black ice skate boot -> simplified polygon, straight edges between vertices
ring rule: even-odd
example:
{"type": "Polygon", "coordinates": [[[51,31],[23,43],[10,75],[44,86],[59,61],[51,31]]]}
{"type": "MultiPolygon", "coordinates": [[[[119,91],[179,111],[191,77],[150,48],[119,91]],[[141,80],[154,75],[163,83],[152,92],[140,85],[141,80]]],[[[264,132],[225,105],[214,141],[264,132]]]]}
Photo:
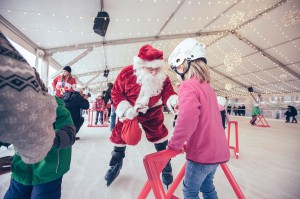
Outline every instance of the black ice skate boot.
{"type": "Polygon", "coordinates": [[[109,165],[110,167],[110,168],[107,172],[105,176],[105,180],[107,181],[107,186],[108,186],[116,179],[119,174],[122,167],[123,159],[125,156],[125,151],[126,147],[117,147],[115,146],[113,151],[112,152],[112,157],[109,165]]]}
{"type": "MultiPolygon", "coordinates": [[[[169,160],[169,161],[165,167],[162,171],[162,178],[163,182],[167,187],[168,189],[168,187],[173,181],[173,177],[171,164],[170,161],[172,160],[169,160]]],[[[158,143],[154,144],[157,151],[160,151],[165,150],[167,145],[168,141],[166,141],[162,143],[158,143]]]]}

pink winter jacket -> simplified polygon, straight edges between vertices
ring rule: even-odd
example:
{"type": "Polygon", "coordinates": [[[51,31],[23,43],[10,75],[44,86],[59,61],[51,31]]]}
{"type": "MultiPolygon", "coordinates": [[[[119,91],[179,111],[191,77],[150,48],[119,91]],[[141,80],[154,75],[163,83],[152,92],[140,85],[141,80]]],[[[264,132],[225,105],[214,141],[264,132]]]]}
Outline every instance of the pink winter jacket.
{"type": "Polygon", "coordinates": [[[206,164],[222,163],[228,161],[230,157],[229,149],[227,143],[227,141],[222,123],[216,95],[211,87],[209,83],[200,83],[198,79],[193,78],[183,82],[179,89],[179,113],[173,135],[168,144],[169,149],[181,150],[185,142],[187,142],[186,151],[186,158],[191,161],[206,164]]]}

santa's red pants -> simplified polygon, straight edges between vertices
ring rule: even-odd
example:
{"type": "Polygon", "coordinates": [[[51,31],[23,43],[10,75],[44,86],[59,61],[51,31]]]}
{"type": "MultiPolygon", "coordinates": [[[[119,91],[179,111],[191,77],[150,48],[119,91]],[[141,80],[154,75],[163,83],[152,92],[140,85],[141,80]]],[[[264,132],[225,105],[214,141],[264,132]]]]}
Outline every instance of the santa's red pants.
{"type": "MultiPolygon", "coordinates": [[[[150,108],[145,114],[141,113],[137,116],[137,118],[142,127],[146,134],[146,138],[151,142],[155,142],[160,140],[168,135],[168,131],[164,124],[163,125],[164,119],[164,114],[163,116],[162,105],[153,108],[150,108]]],[[[121,132],[123,125],[123,123],[118,120],[116,125],[112,132],[110,139],[112,143],[119,144],[125,144],[127,143],[123,141],[121,137],[121,132]]]]}

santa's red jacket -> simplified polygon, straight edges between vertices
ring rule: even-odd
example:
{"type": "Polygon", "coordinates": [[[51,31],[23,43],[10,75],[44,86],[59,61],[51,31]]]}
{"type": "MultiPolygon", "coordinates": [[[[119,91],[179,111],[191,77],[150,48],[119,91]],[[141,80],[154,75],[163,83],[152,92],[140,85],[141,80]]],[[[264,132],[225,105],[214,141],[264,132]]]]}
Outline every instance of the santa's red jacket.
{"type": "MultiPolygon", "coordinates": [[[[138,114],[137,118],[139,122],[142,126],[146,134],[147,139],[151,142],[155,142],[167,139],[168,132],[166,128],[163,123],[164,119],[162,108],[162,103],[168,106],[169,109],[173,110],[171,103],[173,100],[178,98],[176,93],[173,88],[170,80],[167,75],[162,88],[161,93],[155,96],[150,97],[148,105],[146,104],[149,108],[145,114],[141,113],[138,114]]],[[[113,88],[111,92],[111,95],[113,102],[114,107],[116,107],[116,113],[119,118],[110,138],[111,141],[116,144],[125,145],[126,143],[122,140],[121,136],[121,132],[123,123],[119,120],[123,118],[126,111],[130,106],[134,107],[138,97],[141,89],[141,85],[137,83],[137,78],[134,72],[133,66],[131,65],[126,67],[121,71],[116,80],[113,88]]]]}

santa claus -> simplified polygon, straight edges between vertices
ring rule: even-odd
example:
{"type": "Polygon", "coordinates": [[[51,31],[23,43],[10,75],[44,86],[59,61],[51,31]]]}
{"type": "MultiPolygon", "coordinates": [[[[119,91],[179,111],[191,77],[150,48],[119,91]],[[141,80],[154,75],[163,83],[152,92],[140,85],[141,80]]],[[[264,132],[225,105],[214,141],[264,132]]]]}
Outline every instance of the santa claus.
{"type": "MultiPolygon", "coordinates": [[[[118,76],[114,84],[111,94],[113,102],[113,106],[116,107],[116,113],[119,118],[110,138],[111,142],[115,144],[111,160],[109,165],[110,167],[105,176],[108,186],[114,181],[119,174],[122,167],[123,159],[125,156],[125,151],[127,144],[121,135],[124,120],[133,120],[135,117],[141,125],[146,134],[146,138],[153,143],[157,151],[165,150],[168,142],[168,131],[164,124],[163,125],[164,119],[162,104],[167,105],[170,110],[174,113],[174,109],[177,105],[178,97],[173,88],[169,77],[164,74],[162,70],[164,63],[163,56],[163,52],[156,49],[149,45],[144,45],[140,50],[138,56],[134,57],[133,64],[124,68],[118,76]]],[[[172,168],[170,162],[168,163],[162,172],[163,181],[167,186],[172,183],[173,179],[172,172],[172,168]]]]}

